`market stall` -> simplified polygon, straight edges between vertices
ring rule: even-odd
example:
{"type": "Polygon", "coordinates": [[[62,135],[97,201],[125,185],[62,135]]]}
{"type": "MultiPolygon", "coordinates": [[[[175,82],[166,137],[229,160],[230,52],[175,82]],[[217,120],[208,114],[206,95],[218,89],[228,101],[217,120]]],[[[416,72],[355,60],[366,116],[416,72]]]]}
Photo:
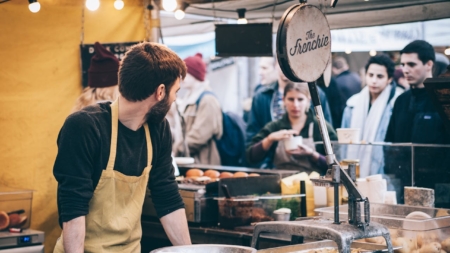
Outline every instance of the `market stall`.
{"type": "MultiPolygon", "coordinates": [[[[434,190],[415,187],[405,187],[405,202],[411,206],[388,205],[373,197],[372,193],[384,195],[387,191],[386,181],[379,174],[363,178],[366,165],[361,162],[362,169],[355,158],[344,167],[336,157],[329,137],[315,83],[323,77],[323,73],[330,59],[331,47],[330,29],[326,18],[318,8],[301,1],[301,4],[291,6],[285,11],[278,28],[276,49],[278,61],[283,72],[293,82],[307,82],[314,106],[315,115],[318,119],[327,161],[329,168],[325,176],[319,177],[311,175],[305,179],[296,178],[298,185],[298,193],[306,195],[296,206],[308,205],[308,183],[312,203],[316,204],[320,194],[313,187],[329,187],[325,190],[328,208],[316,209],[320,217],[303,217],[308,207],[303,207],[303,213],[294,211],[295,217],[291,217],[287,220],[276,219],[279,210],[268,210],[263,208],[268,219],[255,220],[258,215],[254,211],[261,207],[254,202],[263,199],[265,195],[246,193],[247,187],[241,187],[232,195],[227,188],[239,179],[219,179],[217,205],[218,209],[219,223],[231,235],[244,224],[232,224],[237,220],[248,220],[251,226],[248,231],[252,233],[251,244],[244,248],[224,245],[199,245],[162,248],[152,252],[338,252],[342,253],[359,252],[422,252],[448,252],[447,244],[449,239],[450,213],[447,209],[434,208],[434,190]],[[261,238],[264,233],[279,235],[283,234],[288,236],[291,246],[271,247],[261,250],[261,238]],[[377,186],[367,191],[363,191],[363,186],[372,182],[377,186]],[[313,241],[301,244],[305,239],[313,241]],[[344,200],[347,205],[340,205],[344,200]]],[[[211,237],[210,243],[218,243],[217,238],[211,237]]],[[[287,183],[281,179],[280,188],[287,183]]],[[[291,211],[293,207],[282,207],[291,211]]]]}

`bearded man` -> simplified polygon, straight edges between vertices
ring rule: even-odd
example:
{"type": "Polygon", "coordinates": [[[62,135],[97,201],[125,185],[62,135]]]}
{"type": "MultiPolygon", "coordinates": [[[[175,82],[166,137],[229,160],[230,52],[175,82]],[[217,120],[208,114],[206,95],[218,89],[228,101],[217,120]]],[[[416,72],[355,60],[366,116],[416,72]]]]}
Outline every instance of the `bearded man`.
{"type": "Polygon", "coordinates": [[[184,207],[174,176],[171,154],[172,139],[168,122],[164,119],[179,90],[180,82],[186,76],[186,67],[183,61],[172,51],[163,45],[155,43],[141,43],[131,48],[122,61],[118,74],[120,95],[116,101],[92,105],[70,115],[66,120],[58,136],[58,152],[54,166],[54,175],[58,183],[58,205],[59,221],[63,231],[55,246],[54,252],[141,252],[140,243],[142,234],[141,219],[142,208],[147,188],[149,187],[157,213],[166,232],[173,245],[191,244],[184,207]]]}

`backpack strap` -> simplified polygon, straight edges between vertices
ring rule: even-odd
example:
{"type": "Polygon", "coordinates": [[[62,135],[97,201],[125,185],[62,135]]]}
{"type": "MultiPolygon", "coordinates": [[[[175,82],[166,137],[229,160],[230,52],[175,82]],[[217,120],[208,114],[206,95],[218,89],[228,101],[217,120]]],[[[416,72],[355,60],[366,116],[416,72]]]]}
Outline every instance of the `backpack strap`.
{"type": "Polygon", "coordinates": [[[206,95],[211,95],[215,96],[215,94],[213,92],[209,91],[205,90],[207,91],[203,91],[198,98],[195,103],[196,105],[196,110],[198,110],[199,105],[202,98],[206,95]]]}

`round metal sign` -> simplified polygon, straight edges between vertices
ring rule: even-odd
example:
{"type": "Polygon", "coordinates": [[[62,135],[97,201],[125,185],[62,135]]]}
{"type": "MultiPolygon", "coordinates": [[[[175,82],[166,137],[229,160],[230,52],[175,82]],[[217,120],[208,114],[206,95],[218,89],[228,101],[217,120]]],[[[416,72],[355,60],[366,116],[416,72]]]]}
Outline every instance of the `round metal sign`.
{"type": "Polygon", "coordinates": [[[331,53],[331,35],[329,25],[325,16],[318,8],[312,5],[304,4],[299,4],[291,7],[284,13],[279,25],[277,36],[277,55],[278,61],[283,72],[290,80],[298,82],[313,82],[320,78],[327,66],[331,53]]]}

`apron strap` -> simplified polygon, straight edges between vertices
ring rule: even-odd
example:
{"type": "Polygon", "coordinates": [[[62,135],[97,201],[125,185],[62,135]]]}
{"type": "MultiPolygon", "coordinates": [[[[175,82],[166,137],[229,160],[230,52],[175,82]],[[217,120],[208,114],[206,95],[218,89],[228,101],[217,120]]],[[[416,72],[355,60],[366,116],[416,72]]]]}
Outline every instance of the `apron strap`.
{"type": "Polygon", "coordinates": [[[312,121],[309,126],[308,134],[308,138],[313,138],[314,126],[314,125],[312,121]]]}
{"type": "Polygon", "coordinates": [[[144,123],[145,134],[146,136],[147,150],[148,154],[147,159],[147,167],[151,167],[152,160],[153,156],[152,141],[151,141],[149,128],[147,123],[144,123]]]}
{"type": "Polygon", "coordinates": [[[111,138],[110,153],[108,162],[106,170],[113,170],[116,156],[117,145],[118,127],[118,100],[116,99],[111,105],[111,118],[112,122],[111,127],[111,138]]]}
{"type": "MultiPolygon", "coordinates": [[[[118,99],[111,104],[111,114],[112,114],[111,118],[112,122],[111,127],[111,138],[110,153],[108,163],[106,170],[113,170],[115,162],[117,147],[118,125],[119,120],[118,117],[118,99]]],[[[146,136],[147,150],[148,154],[147,159],[147,167],[150,167],[152,162],[153,154],[152,143],[151,141],[149,128],[147,123],[144,123],[145,134],[146,136]]]]}

